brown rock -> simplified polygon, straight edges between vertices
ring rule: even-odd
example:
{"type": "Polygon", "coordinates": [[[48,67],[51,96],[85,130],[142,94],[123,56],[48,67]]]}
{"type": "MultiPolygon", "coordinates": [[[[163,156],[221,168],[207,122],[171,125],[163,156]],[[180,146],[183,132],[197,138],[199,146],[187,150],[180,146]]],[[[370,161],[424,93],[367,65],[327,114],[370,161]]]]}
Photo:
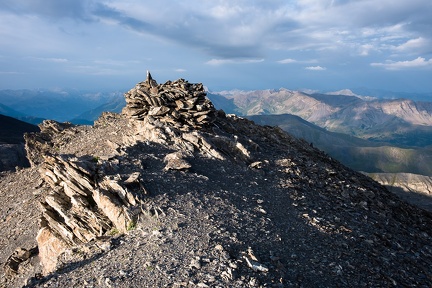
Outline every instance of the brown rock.
{"type": "Polygon", "coordinates": [[[165,166],[164,170],[184,170],[188,169],[192,167],[190,163],[185,160],[183,154],[179,152],[175,152],[173,153],[167,154],[164,159],[164,162],[166,162],[166,166],[165,166]]]}
{"type": "Polygon", "coordinates": [[[57,257],[66,250],[69,246],[65,241],[60,238],[47,227],[44,227],[40,229],[36,238],[38,244],[40,261],[42,265],[43,269],[43,274],[46,275],[56,270],[57,263],[57,257]]]}

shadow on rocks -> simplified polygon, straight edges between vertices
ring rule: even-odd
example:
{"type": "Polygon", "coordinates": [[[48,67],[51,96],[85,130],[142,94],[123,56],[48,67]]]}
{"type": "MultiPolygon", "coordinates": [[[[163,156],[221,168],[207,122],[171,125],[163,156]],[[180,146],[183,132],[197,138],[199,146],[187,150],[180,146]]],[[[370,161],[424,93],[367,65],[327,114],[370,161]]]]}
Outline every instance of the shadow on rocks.
{"type": "MultiPolygon", "coordinates": [[[[68,261],[64,265],[60,264],[58,269],[54,272],[46,276],[39,274],[32,277],[27,281],[27,285],[23,286],[23,288],[27,288],[34,287],[41,285],[53,279],[60,277],[60,275],[67,274],[77,269],[85,266],[97,260],[103,256],[108,251],[116,249],[121,243],[122,239],[125,235],[119,235],[118,237],[114,237],[104,238],[105,241],[101,241],[97,240],[93,243],[90,243],[86,246],[90,251],[80,254],[80,258],[84,259],[68,261]],[[88,258],[86,257],[91,256],[88,258]]],[[[73,253],[74,256],[80,253],[73,253]]]]}

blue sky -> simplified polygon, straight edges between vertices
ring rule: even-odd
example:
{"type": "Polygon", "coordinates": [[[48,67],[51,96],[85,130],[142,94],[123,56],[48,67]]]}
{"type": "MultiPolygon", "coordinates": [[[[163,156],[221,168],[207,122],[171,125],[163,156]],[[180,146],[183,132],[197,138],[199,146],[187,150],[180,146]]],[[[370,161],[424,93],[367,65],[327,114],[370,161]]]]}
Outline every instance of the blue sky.
{"type": "Polygon", "coordinates": [[[129,89],[144,78],[148,69],[159,82],[184,78],[192,82],[201,82],[214,91],[233,89],[265,89],[274,88],[332,90],[362,87],[398,91],[432,92],[432,0],[300,0],[296,1],[262,0],[184,0],[180,1],[154,0],[1,0],[0,5],[0,89],[41,88],[68,88],[102,90],[116,90],[129,89]]]}

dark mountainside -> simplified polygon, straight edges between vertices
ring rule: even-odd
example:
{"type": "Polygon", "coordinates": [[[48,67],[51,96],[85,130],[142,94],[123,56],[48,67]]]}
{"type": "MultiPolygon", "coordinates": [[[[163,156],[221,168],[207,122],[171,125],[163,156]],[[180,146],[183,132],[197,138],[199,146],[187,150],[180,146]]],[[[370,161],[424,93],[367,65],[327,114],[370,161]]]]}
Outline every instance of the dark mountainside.
{"type": "Polygon", "coordinates": [[[28,167],[29,165],[24,148],[24,133],[29,132],[37,132],[40,130],[37,126],[6,116],[0,114],[0,172],[3,171],[14,170],[16,166],[23,167],[28,167]]]}
{"type": "Polygon", "coordinates": [[[0,262],[5,263],[4,275],[0,276],[0,285],[10,287],[166,287],[432,287],[432,214],[406,203],[366,176],[347,168],[324,153],[293,137],[276,127],[258,126],[251,121],[217,111],[206,97],[202,84],[192,84],[182,79],[159,85],[149,77],[125,94],[127,105],[121,114],[105,113],[90,127],[47,121],[40,125],[42,132],[26,134],[26,147],[32,167],[3,175],[0,180],[1,245],[0,262]]]}
{"type": "Polygon", "coordinates": [[[20,143],[24,143],[24,139],[23,137],[24,133],[29,132],[37,132],[41,130],[35,125],[30,124],[11,117],[5,116],[0,114],[0,124],[1,122],[0,131],[0,143],[16,144],[20,143]]]}
{"type": "Polygon", "coordinates": [[[43,123],[41,122],[46,119],[40,118],[32,116],[26,115],[15,110],[7,106],[0,103],[0,114],[17,119],[24,122],[34,125],[39,125],[37,124],[43,123]]]}

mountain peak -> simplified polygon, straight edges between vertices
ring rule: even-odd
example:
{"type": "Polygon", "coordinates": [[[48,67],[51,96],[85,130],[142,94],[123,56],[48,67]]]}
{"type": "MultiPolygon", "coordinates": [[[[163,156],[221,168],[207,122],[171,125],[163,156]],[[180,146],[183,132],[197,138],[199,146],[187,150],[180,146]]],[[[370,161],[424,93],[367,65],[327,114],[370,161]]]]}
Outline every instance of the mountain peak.
{"type": "Polygon", "coordinates": [[[330,95],[336,95],[353,96],[358,96],[356,97],[360,96],[356,94],[349,89],[342,89],[342,90],[330,92],[325,93],[325,94],[330,95]]]}
{"type": "MultiPolygon", "coordinates": [[[[307,143],[291,136],[276,127],[260,126],[251,121],[216,110],[206,97],[202,84],[192,84],[181,79],[153,86],[147,81],[141,82],[125,94],[127,105],[121,114],[105,113],[90,127],[47,121],[42,124],[40,133],[26,134],[26,147],[33,167],[21,172],[21,181],[2,179],[0,188],[7,187],[14,203],[26,201],[27,214],[38,206],[32,200],[36,194],[41,199],[38,229],[34,217],[8,217],[0,225],[2,229],[15,228],[17,243],[24,243],[22,233],[34,232],[45,277],[28,279],[28,286],[106,286],[131,287],[142,286],[155,287],[192,285],[230,287],[282,286],[329,287],[375,286],[431,284],[429,266],[420,263],[431,261],[432,215],[405,203],[368,177],[347,168],[307,143]],[[28,180],[37,172],[43,180],[37,187],[28,180]]],[[[29,247],[21,247],[5,261],[8,271],[26,273],[20,266],[31,255],[29,247]]],[[[13,253],[11,240],[0,235],[8,252],[13,253]]]]}

